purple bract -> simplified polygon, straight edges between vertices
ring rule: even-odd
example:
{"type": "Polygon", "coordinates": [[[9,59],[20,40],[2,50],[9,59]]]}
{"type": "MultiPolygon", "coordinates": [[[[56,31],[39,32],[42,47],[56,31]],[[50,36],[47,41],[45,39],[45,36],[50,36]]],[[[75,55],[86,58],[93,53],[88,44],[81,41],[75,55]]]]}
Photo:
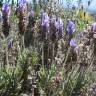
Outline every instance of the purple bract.
{"type": "Polygon", "coordinates": [[[76,47],[77,45],[77,43],[75,39],[71,39],[70,44],[71,47],[76,47]]]}
{"type": "Polygon", "coordinates": [[[61,18],[59,17],[58,16],[55,22],[55,27],[58,29],[63,29],[63,22],[61,18]]]}
{"type": "Polygon", "coordinates": [[[2,7],[2,11],[9,12],[9,10],[10,8],[8,3],[4,3],[2,7]]]}
{"type": "Polygon", "coordinates": [[[43,12],[41,16],[42,16],[41,19],[41,25],[44,26],[49,27],[49,17],[47,13],[45,12],[43,12]]]}
{"type": "Polygon", "coordinates": [[[21,13],[25,12],[25,11],[27,7],[27,5],[25,4],[27,4],[26,0],[19,0],[18,3],[18,12],[22,12],[21,13]]]}
{"type": "Polygon", "coordinates": [[[59,38],[62,38],[63,34],[63,22],[61,18],[59,17],[57,17],[54,24],[57,30],[57,35],[58,33],[59,38]]]}
{"type": "Polygon", "coordinates": [[[68,34],[73,34],[75,30],[75,25],[73,21],[72,20],[68,20],[67,26],[67,30],[68,34]]]}

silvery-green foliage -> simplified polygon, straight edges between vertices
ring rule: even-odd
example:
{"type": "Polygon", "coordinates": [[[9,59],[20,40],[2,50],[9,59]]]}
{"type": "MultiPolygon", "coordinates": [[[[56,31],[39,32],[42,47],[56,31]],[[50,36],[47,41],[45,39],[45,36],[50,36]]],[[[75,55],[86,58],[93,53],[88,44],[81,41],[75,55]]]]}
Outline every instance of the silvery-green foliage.
{"type": "Polygon", "coordinates": [[[43,66],[42,66],[38,74],[39,74],[38,87],[40,94],[40,96],[43,96],[45,93],[47,96],[51,95],[49,96],[60,96],[58,95],[63,96],[82,96],[82,94],[86,94],[84,92],[87,88],[92,80],[93,79],[91,75],[92,75],[92,66],[89,66],[86,70],[86,68],[83,67],[85,66],[76,65],[75,64],[70,72],[68,72],[67,76],[65,72],[66,72],[64,68],[62,68],[61,72],[60,70],[61,77],[58,78],[61,79],[61,82],[59,82],[59,85],[55,82],[56,74],[58,74],[58,72],[56,68],[55,69],[55,65],[52,65],[50,69],[49,70],[48,72],[43,66]]]}
{"type": "Polygon", "coordinates": [[[20,81],[22,74],[22,70],[20,66],[18,65],[13,67],[10,65],[3,65],[5,66],[0,66],[0,95],[3,96],[5,95],[8,96],[6,95],[11,96],[18,96],[19,94],[20,89],[21,91],[21,86],[20,81]]]}

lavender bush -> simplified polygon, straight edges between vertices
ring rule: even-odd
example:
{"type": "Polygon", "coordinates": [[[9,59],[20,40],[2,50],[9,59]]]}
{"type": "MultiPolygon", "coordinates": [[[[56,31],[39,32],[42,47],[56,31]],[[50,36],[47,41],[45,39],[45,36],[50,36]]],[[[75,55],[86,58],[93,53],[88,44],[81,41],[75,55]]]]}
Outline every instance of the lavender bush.
{"type": "MultiPolygon", "coordinates": [[[[84,17],[81,17],[84,11],[82,7],[78,8],[66,9],[59,5],[59,1],[46,0],[39,0],[39,3],[33,0],[33,5],[27,3],[26,0],[18,0],[17,7],[14,3],[12,6],[5,2],[2,6],[2,16],[0,24],[1,33],[0,34],[0,96],[22,96],[23,93],[29,96],[95,96],[96,92],[95,91],[95,86],[96,78],[95,74],[96,68],[95,61],[96,63],[96,32],[95,34],[96,29],[96,25],[92,18],[91,24],[87,19],[88,16],[84,12],[84,17]],[[4,36],[7,38],[2,38],[4,36]]],[[[70,6],[70,2],[68,0],[68,6],[70,6]]]]}

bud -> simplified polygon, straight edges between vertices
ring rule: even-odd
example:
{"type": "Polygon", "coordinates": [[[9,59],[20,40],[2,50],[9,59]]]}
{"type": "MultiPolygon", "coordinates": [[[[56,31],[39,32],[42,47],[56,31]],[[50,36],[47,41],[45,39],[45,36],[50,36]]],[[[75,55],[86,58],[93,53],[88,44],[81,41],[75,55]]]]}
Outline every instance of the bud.
{"type": "Polygon", "coordinates": [[[8,3],[4,3],[2,7],[2,11],[8,13],[10,9],[9,4],[8,3]]]}

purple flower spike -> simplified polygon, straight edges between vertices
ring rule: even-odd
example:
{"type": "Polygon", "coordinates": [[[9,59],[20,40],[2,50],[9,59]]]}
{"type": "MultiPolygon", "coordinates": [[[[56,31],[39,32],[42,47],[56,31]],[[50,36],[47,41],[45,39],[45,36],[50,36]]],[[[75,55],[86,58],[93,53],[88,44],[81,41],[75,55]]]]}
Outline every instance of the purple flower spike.
{"type": "Polygon", "coordinates": [[[62,38],[63,34],[63,22],[61,18],[59,17],[57,17],[55,21],[55,24],[54,24],[57,30],[57,32],[58,38],[62,38]]]}
{"type": "Polygon", "coordinates": [[[26,2],[27,4],[26,0],[19,0],[18,3],[18,9],[17,7],[18,12],[22,13],[23,15],[24,9],[25,11],[27,7],[26,2]]]}
{"type": "Polygon", "coordinates": [[[43,13],[42,14],[41,21],[41,25],[44,26],[49,27],[49,17],[47,13],[45,12],[43,13]]]}
{"type": "Polygon", "coordinates": [[[57,17],[57,20],[55,22],[55,26],[59,31],[59,29],[63,29],[63,22],[61,18],[59,17],[57,17]]]}
{"type": "Polygon", "coordinates": [[[19,7],[19,11],[21,9],[22,11],[22,9],[26,4],[27,3],[26,0],[20,0],[18,1],[19,7]]]}
{"type": "Polygon", "coordinates": [[[70,44],[71,47],[76,47],[77,45],[77,43],[75,39],[71,39],[70,44]]]}
{"type": "Polygon", "coordinates": [[[74,33],[75,29],[75,25],[74,22],[69,19],[68,20],[67,27],[67,31],[69,35],[74,33]]]}
{"type": "Polygon", "coordinates": [[[92,25],[92,31],[95,31],[96,33],[96,23],[95,21],[92,25]]]}
{"type": "Polygon", "coordinates": [[[8,12],[10,8],[9,9],[9,4],[8,3],[4,3],[2,7],[2,11],[8,12]]]}

